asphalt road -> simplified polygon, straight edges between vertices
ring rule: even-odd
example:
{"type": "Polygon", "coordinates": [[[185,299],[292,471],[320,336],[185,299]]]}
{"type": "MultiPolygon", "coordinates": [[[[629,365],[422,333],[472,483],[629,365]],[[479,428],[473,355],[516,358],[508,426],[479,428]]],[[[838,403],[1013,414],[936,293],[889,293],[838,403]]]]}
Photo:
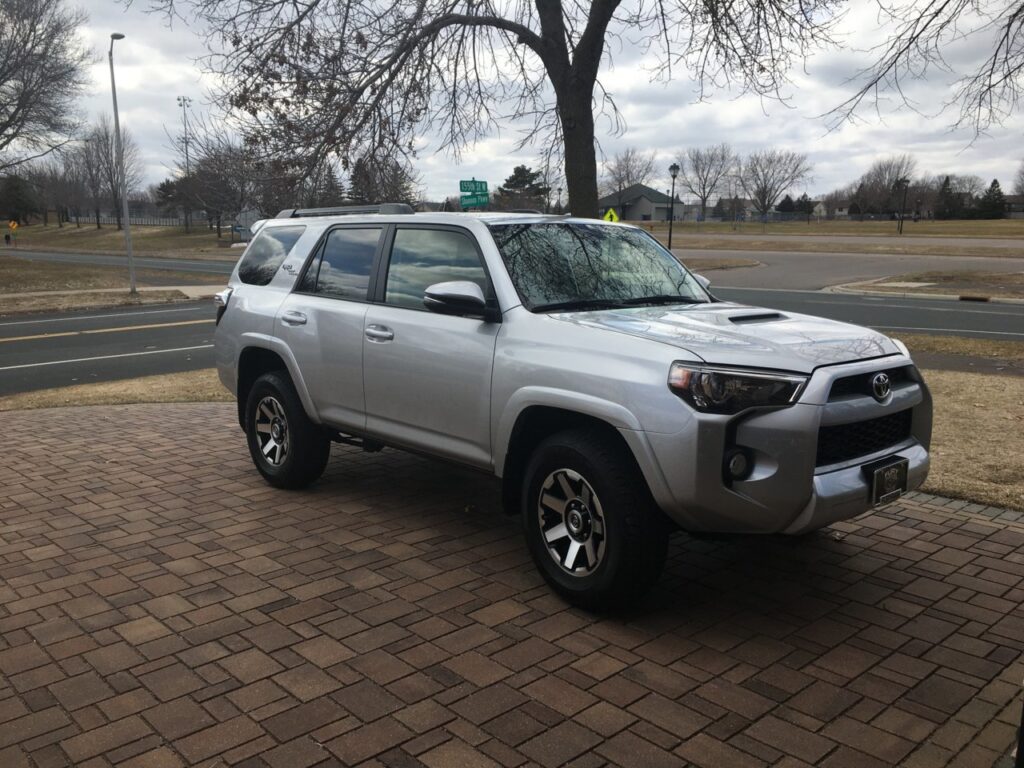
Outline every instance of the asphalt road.
{"type": "Polygon", "coordinates": [[[56,314],[23,315],[0,319],[0,395],[78,384],[194,370],[213,366],[214,309],[210,301],[181,304],[100,310],[86,310],[56,314]]]}
{"type": "MultiPolygon", "coordinates": [[[[87,310],[57,314],[23,316],[0,320],[0,395],[71,385],[206,368],[214,364],[212,344],[214,310],[211,302],[204,301],[161,307],[152,306],[128,309],[87,310]]],[[[872,326],[888,332],[927,332],[974,337],[1024,341],[1024,305],[980,304],[947,301],[880,298],[811,292],[734,288],[715,289],[720,298],[789,311],[807,313],[872,326]]]]}

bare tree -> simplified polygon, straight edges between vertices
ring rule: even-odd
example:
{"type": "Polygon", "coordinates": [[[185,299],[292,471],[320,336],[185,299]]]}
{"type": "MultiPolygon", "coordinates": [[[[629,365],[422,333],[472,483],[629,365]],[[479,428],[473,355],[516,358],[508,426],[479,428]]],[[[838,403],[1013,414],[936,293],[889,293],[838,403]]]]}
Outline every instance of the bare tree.
{"type": "Polygon", "coordinates": [[[616,153],[611,160],[605,161],[601,190],[605,195],[621,191],[635,184],[648,184],[654,175],[655,152],[643,153],[634,148],[629,148],[621,153],[616,153]]]}
{"type": "Polygon", "coordinates": [[[801,183],[811,180],[811,167],[805,154],[782,150],[763,150],[751,154],[742,163],[739,176],[744,192],[753,202],[759,214],[766,215],[786,191],[801,183]]]}
{"type": "Polygon", "coordinates": [[[1013,190],[1015,195],[1024,195],[1024,160],[1022,160],[1016,172],[1014,179],[1014,185],[1013,190]]]}
{"type": "Polygon", "coordinates": [[[0,171],[47,154],[70,141],[78,125],[73,104],[85,87],[90,56],[78,39],[78,30],[86,21],[85,13],[64,9],[63,0],[4,0],[0,5],[0,171]]]}
{"type": "Polygon", "coordinates": [[[876,160],[869,169],[859,180],[857,197],[863,213],[891,213],[902,205],[902,190],[897,196],[896,191],[897,183],[905,179],[909,183],[916,170],[916,161],[911,155],[902,154],[876,160]]]}
{"type": "Polygon", "coordinates": [[[893,32],[873,50],[878,55],[875,63],[858,75],[862,85],[849,99],[830,113],[834,123],[850,118],[865,101],[877,108],[885,93],[892,90],[905,106],[918,109],[905,87],[913,81],[926,77],[932,69],[949,73],[949,45],[967,40],[989,53],[973,72],[967,72],[954,84],[952,96],[944,107],[960,111],[955,125],[970,125],[977,135],[1017,112],[1024,87],[1024,0],[885,0],[879,3],[881,23],[893,32]]]}
{"type": "Polygon", "coordinates": [[[221,76],[227,102],[245,123],[245,134],[266,151],[318,159],[329,153],[357,157],[369,148],[409,155],[416,131],[431,130],[442,137],[441,148],[454,152],[514,118],[524,144],[537,140],[563,154],[570,207],[576,215],[597,215],[597,167],[595,145],[595,112],[608,114],[614,130],[622,125],[612,100],[598,79],[609,58],[608,39],[645,47],[656,57],[655,77],[666,81],[684,75],[710,90],[728,82],[734,89],[777,96],[794,61],[828,42],[838,0],[758,0],[724,5],[704,0],[667,0],[623,4],[621,0],[593,0],[586,2],[495,0],[419,0],[414,3],[367,0],[148,0],[151,7],[196,17],[210,37],[209,67],[221,76]]]}
{"type": "MultiPolygon", "coordinates": [[[[118,229],[122,229],[122,197],[121,168],[117,155],[114,126],[107,114],[102,114],[96,124],[92,126],[86,138],[102,185],[102,191],[114,210],[118,229]]],[[[143,169],[138,146],[127,129],[121,127],[121,138],[125,176],[125,187],[130,195],[140,185],[143,175],[143,169]]],[[[97,224],[99,224],[98,206],[97,204],[97,224]]]]}
{"type": "Polygon", "coordinates": [[[702,219],[706,214],[706,209],[710,198],[720,191],[729,175],[735,168],[738,158],[728,143],[722,143],[703,148],[693,147],[689,148],[677,158],[680,169],[679,180],[681,187],[697,197],[700,201],[702,219]]]}

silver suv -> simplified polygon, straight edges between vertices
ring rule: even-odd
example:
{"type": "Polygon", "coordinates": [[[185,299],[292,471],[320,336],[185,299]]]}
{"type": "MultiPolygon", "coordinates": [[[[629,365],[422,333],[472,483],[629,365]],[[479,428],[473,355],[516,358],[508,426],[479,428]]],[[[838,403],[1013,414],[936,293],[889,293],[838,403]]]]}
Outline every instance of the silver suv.
{"type": "Polygon", "coordinates": [[[651,236],[635,227],[575,218],[524,214],[415,213],[400,204],[372,208],[290,211],[259,224],[218,303],[216,349],[220,379],[237,396],[238,416],[257,470],[275,487],[298,488],[317,480],[326,466],[332,440],[376,451],[385,446],[416,451],[490,473],[502,480],[505,511],[522,516],[529,551],[549,584],[570,601],[596,609],[626,602],[650,586],[662,570],[670,530],[801,534],[889,502],[923,483],[928,471],[932,411],[930,394],[903,344],[871,330],[828,320],[721,301],[651,236]]]}

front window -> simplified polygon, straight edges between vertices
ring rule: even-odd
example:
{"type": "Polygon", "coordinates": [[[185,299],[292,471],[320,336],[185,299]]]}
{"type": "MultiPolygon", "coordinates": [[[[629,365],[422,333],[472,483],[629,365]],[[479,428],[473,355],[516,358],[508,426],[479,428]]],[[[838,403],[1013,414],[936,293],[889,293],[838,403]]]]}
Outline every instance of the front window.
{"type": "Polygon", "coordinates": [[[538,312],[562,309],[606,308],[660,304],[704,303],[710,298],[693,276],[659,243],[642,231],[630,228],[576,222],[493,225],[489,227],[525,308],[538,312]]]}

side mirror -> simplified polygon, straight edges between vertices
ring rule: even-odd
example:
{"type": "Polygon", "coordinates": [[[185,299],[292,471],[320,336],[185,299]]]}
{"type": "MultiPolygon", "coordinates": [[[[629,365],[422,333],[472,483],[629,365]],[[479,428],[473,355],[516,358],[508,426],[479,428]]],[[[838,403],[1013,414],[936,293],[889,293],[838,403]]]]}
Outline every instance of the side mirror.
{"type": "Polygon", "coordinates": [[[482,290],[478,284],[470,281],[451,281],[433,284],[426,289],[424,296],[424,306],[431,311],[440,314],[475,317],[479,317],[494,322],[496,311],[489,306],[482,290]]]}
{"type": "Polygon", "coordinates": [[[702,275],[694,273],[695,278],[702,286],[706,290],[710,290],[711,282],[709,279],[702,275]]]}

